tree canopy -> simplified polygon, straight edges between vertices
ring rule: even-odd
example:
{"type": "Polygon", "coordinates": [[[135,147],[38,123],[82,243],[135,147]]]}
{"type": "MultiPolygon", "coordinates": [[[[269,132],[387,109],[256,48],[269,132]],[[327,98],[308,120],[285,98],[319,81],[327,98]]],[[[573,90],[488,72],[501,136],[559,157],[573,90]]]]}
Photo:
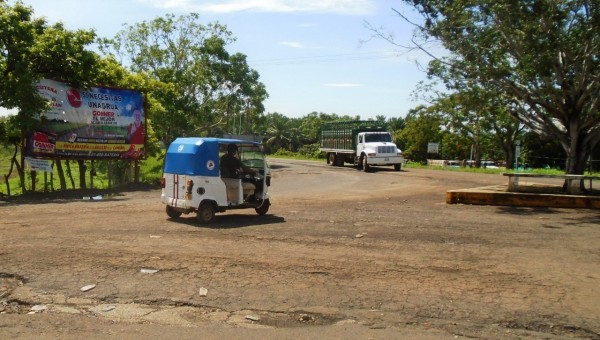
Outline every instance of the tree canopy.
{"type": "MultiPolygon", "coordinates": [[[[600,141],[600,39],[600,3],[594,0],[529,0],[509,1],[481,0],[477,1],[465,0],[448,1],[442,0],[402,0],[414,7],[424,17],[424,24],[419,27],[416,35],[428,41],[438,39],[449,53],[432,61],[429,68],[432,75],[444,76],[448,88],[455,90],[469,89],[475,86],[500,92],[509,106],[507,111],[532,130],[541,135],[548,135],[560,142],[567,155],[566,172],[576,174],[583,173],[587,157],[600,141]]],[[[425,46],[422,40],[417,46],[425,46]]]]}
{"type": "Polygon", "coordinates": [[[36,94],[35,82],[43,78],[51,78],[68,82],[76,86],[84,87],[89,86],[95,82],[95,74],[99,60],[97,54],[85,48],[93,43],[96,36],[93,30],[82,30],[70,31],[65,29],[61,23],[49,25],[42,19],[33,17],[33,10],[19,2],[12,6],[0,1],[0,73],[2,77],[0,84],[0,106],[11,109],[17,107],[19,117],[18,122],[21,128],[26,128],[32,124],[32,115],[41,112],[48,103],[36,94]]]}
{"type": "Polygon", "coordinates": [[[249,127],[248,120],[264,111],[263,101],[268,96],[265,87],[259,80],[259,74],[248,66],[245,55],[239,53],[231,54],[225,49],[234,39],[227,27],[218,23],[201,24],[197,12],[177,17],[169,15],[152,20],[125,26],[113,39],[105,39],[102,44],[104,53],[114,55],[133,72],[145,74],[161,83],[165,86],[155,92],[166,110],[154,114],[154,119],[160,139],[167,143],[177,136],[221,133],[225,131],[233,133],[246,133],[239,126],[233,132],[234,116],[245,116],[246,123],[249,127]]]}

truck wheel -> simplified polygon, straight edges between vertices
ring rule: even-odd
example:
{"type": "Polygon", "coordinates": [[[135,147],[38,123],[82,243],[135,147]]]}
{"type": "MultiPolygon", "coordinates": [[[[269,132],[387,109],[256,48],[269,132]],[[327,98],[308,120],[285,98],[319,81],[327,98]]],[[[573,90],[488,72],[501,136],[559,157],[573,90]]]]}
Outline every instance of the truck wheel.
{"type": "Polygon", "coordinates": [[[394,164],[394,167],[395,171],[400,171],[401,169],[401,164],[394,164]]]}
{"type": "Polygon", "coordinates": [[[344,161],[345,163],[344,157],[342,155],[338,155],[336,158],[336,164],[334,165],[341,167],[345,166],[344,165],[344,161]]]}
{"type": "Polygon", "coordinates": [[[335,153],[329,153],[328,156],[328,162],[330,166],[335,166],[336,164],[336,157],[335,153]]]}
{"type": "Polygon", "coordinates": [[[363,169],[363,165],[362,163],[363,161],[362,156],[360,157],[355,157],[354,161],[354,165],[358,170],[362,170],[363,169]]]}
{"type": "Polygon", "coordinates": [[[166,208],[166,212],[169,217],[173,219],[175,219],[179,218],[182,214],[182,212],[176,210],[171,206],[167,205],[166,208]]]}
{"type": "Polygon", "coordinates": [[[362,163],[361,161],[362,167],[362,169],[364,172],[368,172],[369,170],[369,166],[367,158],[364,154],[362,157],[361,155],[362,163]]]}
{"type": "Polygon", "coordinates": [[[265,215],[268,211],[270,206],[270,202],[268,199],[263,201],[262,205],[254,209],[258,215],[265,215]]]}
{"type": "Polygon", "coordinates": [[[200,204],[200,205],[197,212],[197,220],[201,223],[206,224],[210,223],[214,220],[215,216],[215,209],[212,203],[204,202],[200,204]]]}

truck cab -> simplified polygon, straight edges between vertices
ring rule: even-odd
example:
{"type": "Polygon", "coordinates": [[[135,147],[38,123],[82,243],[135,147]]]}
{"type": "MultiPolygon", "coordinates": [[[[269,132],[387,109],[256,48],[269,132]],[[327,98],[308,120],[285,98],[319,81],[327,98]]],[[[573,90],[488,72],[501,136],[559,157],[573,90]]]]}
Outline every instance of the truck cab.
{"type": "Polygon", "coordinates": [[[197,219],[202,223],[209,223],[213,221],[216,213],[232,209],[245,209],[252,208],[260,215],[266,214],[270,205],[269,187],[271,180],[270,172],[260,143],[234,139],[212,138],[177,138],[167,149],[161,181],[161,200],[166,206],[166,214],[173,219],[179,218],[182,214],[197,213],[197,219]],[[235,146],[235,155],[241,164],[240,171],[234,173],[221,167],[221,159],[228,151],[232,145],[235,146]]]}
{"type": "Polygon", "coordinates": [[[367,132],[359,132],[356,136],[356,153],[355,164],[361,169],[365,171],[369,170],[370,165],[384,166],[393,165],[395,170],[399,171],[403,162],[402,152],[397,148],[390,133],[386,131],[369,131],[367,132]]]}

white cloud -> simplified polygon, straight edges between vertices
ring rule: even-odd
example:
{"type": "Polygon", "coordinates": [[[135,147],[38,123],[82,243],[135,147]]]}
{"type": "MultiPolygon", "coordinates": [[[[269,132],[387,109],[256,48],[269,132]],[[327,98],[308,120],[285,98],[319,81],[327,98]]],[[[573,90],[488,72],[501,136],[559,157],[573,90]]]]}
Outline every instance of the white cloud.
{"type": "Polygon", "coordinates": [[[301,48],[305,48],[305,47],[302,43],[290,41],[283,41],[279,42],[279,44],[284,46],[301,49],[301,48]]]}
{"type": "Polygon", "coordinates": [[[187,11],[193,11],[219,13],[227,13],[245,11],[270,12],[286,13],[295,12],[324,13],[333,13],[351,15],[364,15],[374,12],[374,0],[228,0],[224,1],[208,0],[137,0],[142,3],[147,3],[159,8],[187,11]]]}
{"type": "Polygon", "coordinates": [[[352,83],[325,83],[324,86],[329,87],[347,88],[352,87],[359,87],[363,86],[362,84],[352,83]]]}
{"type": "Polygon", "coordinates": [[[318,23],[310,22],[306,22],[308,23],[303,23],[299,25],[299,27],[310,28],[314,27],[318,27],[319,25],[318,23]]]}

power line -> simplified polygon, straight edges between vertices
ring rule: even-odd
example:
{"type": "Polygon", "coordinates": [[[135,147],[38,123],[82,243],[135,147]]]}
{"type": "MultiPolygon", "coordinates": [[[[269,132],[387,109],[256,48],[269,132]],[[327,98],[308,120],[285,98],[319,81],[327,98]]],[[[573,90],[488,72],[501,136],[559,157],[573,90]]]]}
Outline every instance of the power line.
{"type": "Polygon", "coordinates": [[[254,66],[271,66],[304,64],[348,61],[371,60],[394,58],[401,55],[397,53],[392,54],[388,53],[374,52],[366,52],[364,53],[343,54],[310,56],[302,57],[295,57],[271,59],[255,60],[249,60],[248,63],[254,66]]]}

